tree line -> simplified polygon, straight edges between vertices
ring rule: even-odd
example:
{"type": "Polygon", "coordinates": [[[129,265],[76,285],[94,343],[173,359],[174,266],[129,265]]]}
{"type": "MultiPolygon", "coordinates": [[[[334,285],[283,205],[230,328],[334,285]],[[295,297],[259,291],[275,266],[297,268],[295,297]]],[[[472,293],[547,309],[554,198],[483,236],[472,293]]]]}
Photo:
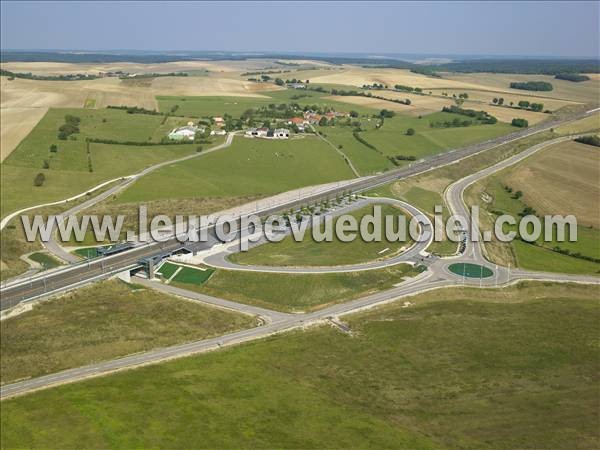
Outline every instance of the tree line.
{"type": "Polygon", "coordinates": [[[511,82],[509,86],[513,89],[527,90],[532,91],[552,91],[553,87],[551,83],[546,82],[542,81],[527,81],[525,82],[511,82]]]}
{"type": "Polygon", "coordinates": [[[79,133],[80,118],[76,116],[69,114],[65,116],[65,123],[59,127],[58,132],[58,138],[62,140],[66,140],[70,136],[74,134],[79,133]]]}
{"type": "Polygon", "coordinates": [[[600,137],[596,135],[586,135],[588,136],[584,136],[574,139],[577,142],[581,143],[598,147],[600,147],[600,137]]]}
{"type": "Polygon", "coordinates": [[[589,76],[573,73],[563,73],[559,74],[557,74],[554,78],[556,79],[569,81],[574,82],[581,82],[590,80],[589,76]]]}
{"type": "Polygon", "coordinates": [[[449,106],[444,106],[441,111],[444,112],[463,115],[469,117],[473,118],[483,124],[493,124],[497,123],[497,118],[484,111],[478,111],[470,109],[466,109],[453,105],[449,106]]]}
{"type": "Polygon", "coordinates": [[[52,75],[35,75],[29,72],[27,73],[17,73],[2,69],[0,72],[0,76],[7,76],[9,80],[17,78],[34,80],[47,81],[70,81],[89,80],[93,80],[99,78],[99,76],[88,74],[76,73],[78,74],[52,75]]]}

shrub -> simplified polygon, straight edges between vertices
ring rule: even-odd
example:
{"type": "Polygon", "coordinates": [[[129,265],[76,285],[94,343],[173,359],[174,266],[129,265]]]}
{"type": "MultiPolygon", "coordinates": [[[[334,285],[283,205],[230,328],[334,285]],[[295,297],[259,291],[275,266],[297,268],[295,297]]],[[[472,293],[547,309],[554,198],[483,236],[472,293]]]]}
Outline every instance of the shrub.
{"type": "Polygon", "coordinates": [[[586,81],[590,79],[588,76],[579,74],[571,73],[561,73],[563,74],[559,74],[555,75],[555,79],[570,81],[575,82],[579,82],[586,81]]]}
{"type": "Polygon", "coordinates": [[[43,185],[45,181],[45,175],[42,173],[38,173],[34,179],[33,184],[34,182],[34,186],[39,187],[43,185]]]}
{"type": "Polygon", "coordinates": [[[526,119],[518,118],[513,118],[510,125],[522,128],[528,127],[528,122],[526,119]]]}
{"type": "Polygon", "coordinates": [[[587,136],[583,136],[575,139],[575,141],[581,143],[598,147],[600,147],[600,137],[596,135],[589,135],[587,136]]]}
{"type": "Polygon", "coordinates": [[[551,83],[546,82],[542,81],[529,81],[525,82],[510,82],[510,88],[517,89],[535,91],[552,91],[553,87],[551,83]]]}

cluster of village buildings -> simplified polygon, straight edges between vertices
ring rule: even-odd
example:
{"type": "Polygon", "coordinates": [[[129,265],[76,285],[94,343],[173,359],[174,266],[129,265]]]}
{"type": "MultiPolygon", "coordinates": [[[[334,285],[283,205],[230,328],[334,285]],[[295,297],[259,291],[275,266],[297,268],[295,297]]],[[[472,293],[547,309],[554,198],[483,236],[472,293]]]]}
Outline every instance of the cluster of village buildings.
{"type": "Polygon", "coordinates": [[[262,127],[258,128],[251,128],[246,131],[245,135],[249,137],[267,138],[278,139],[286,139],[290,137],[290,130],[283,128],[279,128],[272,130],[266,127],[262,127]]]}
{"type": "MultiPolygon", "coordinates": [[[[194,124],[194,122],[189,122],[186,126],[179,127],[174,129],[168,134],[168,138],[172,140],[194,140],[197,132],[203,133],[205,131],[205,127],[199,126],[194,124]]],[[[226,123],[222,117],[214,117],[213,120],[216,129],[211,130],[210,135],[225,135],[226,131],[222,129],[226,123]]]]}
{"type": "MultiPolygon", "coordinates": [[[[319,114],[310,110],[304,112],[302,117],[293,117],[287,121],[287,125],[294,125],[299,132],[304,132],[307,125],[316,125],[324,118],[328,121],[342,117],[349,117],[348,113],[334,111],[323,114],[319,114]]],[[[270,129],[265,127],[246,129],[245,136],[250,137],[280,139],[288,139],[291,135],[290,130],[286,128],[282,128],[270,129]]],[[[183,139],[193,140],[197,132],[204,132],[204,127],[198,126],[191,121],[185,126],[173,129],[168,135],[169,139],[176,140],[185,140],[183,139]]],[[[223,135],[227,133],[222,129],[225,123],[222,117],[214,117],[213,120],[215,127],[210,134],[213,135],[223,135]]]]}

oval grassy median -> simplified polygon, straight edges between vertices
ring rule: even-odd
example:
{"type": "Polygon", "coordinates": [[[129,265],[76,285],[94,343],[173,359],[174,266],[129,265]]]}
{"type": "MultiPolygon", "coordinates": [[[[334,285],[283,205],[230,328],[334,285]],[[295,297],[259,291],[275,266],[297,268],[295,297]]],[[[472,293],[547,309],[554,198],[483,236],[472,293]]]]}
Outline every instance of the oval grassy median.
{"type": "Polygon", "coordinates": [[[487,278],[493,276],[493,271],[486,267],[477,264],[467,263],[457,263],[449,266],[448,269],[453,273],[457,275],[464,276],[470,278],[487,278]]]}
{"type": "MultiPolygon", "coordinates": [[[[286,236],[282,241],[260,245],[246,252],[241,252],[230,255],[228,259],[232,262],[245,265],[258,265],[287,267],[300,266],[336,266],[366,263],[389,258],[397,255],[413,244],[408,232],[408,227],[411,217],[395,206],[384,204],[365,206],[349,214],[356,219],[360,226],[360,221],[364,216],[373,214],[375,206],[381,206],[382,221],[381,228],[381,241],[365,242],[358,234],[352,242],[343,242],[334,234],[338,218],[333,218],[333,240],[329,242],[318,242],[313,239],[312,228],[307,228],[303,241],[295,241],[292,235],[286,236]],[[406,217],[406,241],[401,242],[387,240],[385,230],[385,216],[406,217]]],[[[395,218],[393,232],[400,229],[395,218]]]]}

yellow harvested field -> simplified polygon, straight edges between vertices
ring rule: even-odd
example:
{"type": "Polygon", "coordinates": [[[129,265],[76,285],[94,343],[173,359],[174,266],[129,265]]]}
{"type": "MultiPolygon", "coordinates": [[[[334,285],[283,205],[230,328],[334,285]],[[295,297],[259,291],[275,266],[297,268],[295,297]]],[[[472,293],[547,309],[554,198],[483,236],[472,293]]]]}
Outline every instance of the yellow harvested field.
{"type": "MultiPolygon", "coordinates": [[[[428,114],[434,112],[439,112],[443,107],[455,104],[453,99],[444,97],[425,95],[420,95],[400,92],[382,91],[374,91],[374,95],[392,99],[411,99],[411,105],[405,105],[367,97],[341,96],[330,96],[326,98],[341,102],[379,109],[387,109],[412,115],[417,115],[428,114]]],[[[522,118],[528,120],[531,126],[549,118],[548,114],[530,111],[490,105],[476,102],[466,101],[463,107],[480,111],[485,111],[496,117],[499,121],[509,123],[515,118],[522,118]]]]}
{"type": "Polygon", "coordinates": [[[501,107],[487,104],[465,101],[463,108],[474,109],[480,111],[485,111],[495,117],[500,121],[510,123],[513,118],[519,118],[526,119],[529,123],[529,125],[533,125],[545,120],[550,119],[551,115],[539,112],[535,112],[526,110],[505,107],[501,107]]]}
{"type": "Polygon", "coordinates": [[[515,190],[521,190],[523,194],[523,201],[527,204],[536,205],[539,214],[544,215],[548,214],[575,215],[579,224],[589,226],[600,227],[600,206],[598,202],[600,195],[600,151],[595,147],[570,141],[552,146],[527,159],[510,171],[505,178],[507,184],[515,190]]]}
{"type": "Polygon", "coordinates": [[[580,102],[540,97],[526,91],[519,91],[519,95],[506,92],[502,92],[485,90],[476,90],[472,89],[468,90],[446,89],[432,89],[433,94],[439,95],[443,92],[447,93],[450,98],[453,94],[458,95],[462,93],[467,93],[469,97],[469,101],[479,102],[487,104],[492,104],[494,98],[503,97],[505,105],[509,105],[511,101],[516,105],[519,101],[524,100],[534,103],[543,103],[544,109],[548,109],[554,111],[565,106],[581,104],[580,102]]]}
{"type": "Polygon", "coordinates": [[[2,125],[0,128],[0,162],[4,160],[28,134],[44,115],[47,111],[47,108],[42,107],[38,108],[4,108],[0,109],[0,121],[2,125]]]}
{"type": "Polygon", "coordinates": [[[596,113],[590,116],[568,124],[558,127],[555,131],[562,134],[571,134],[582,133],[590,131],[595,131],[600,130],[600,112],[596,112],[596,113]]]}
{"type": "Polygon", "coordinates": [[[476,88],[488,88],[477,81],[458,81],[451,79],[430,77],[423,75],[410,72],[409,70],[401,69],[367,68],[359,68],[351,66],[344,66],[346,70],[337,71],[327,74],[310,78],[311,83],[338,84],[347,85],[351,85],[359,87],[365,84],[381,83],[392,87],[396,84],[400,84],[413,87],[419,87],[424,89],[433,88],[463,89],[476,88]]]}
{"type": "Polygon", "coordinates": [[[68,108],[80,108],[92,103],[96,109],[112,105],[140,106],[149,109],[158,109],[155,96],[160,95],[219,96],[242,96],[265,97],[259,93],[265,90],[281,89],[269,84],[259,84],[233,78],[215,77],[161,77],[138,83],[131,83],[129,79],[123,81],[116,78],[108,78],[80,81],[46,81],[19,79],[10,80],[6,77],[0,77],[0,116],[2,123],[2,128],[0,144],[2,161],[34,127],[49,107],[68,108]]]}
{"type": "Polygon", "coordinates": [[[150,87],[154,95],[175,95],[198,96],[234,96],[265,97],[259,93],[262,91],[270,91],[284,89],[267,83],[258,83],[241,80],[233,78],[213,77],[160,77],[154,79],[150,87]]]}
{"type": "Polygon", "coordinates": [[[215,72],[235,72],[251,70],[260,70],[267,67],[274,67],[273,60],[265,60],[257,59],[242,61],[181,61],[175,62],[146,64],[125,62],[109,63],[70,63],[48,62],[10,62],[2,63],[2,68],[14,72],[30,72],[37,75],[56,75],[74,73],[98,74],[98,72],[110,72],[121,71],[129,73],[163,73],[198,70],[207,70],[215,72]]]}
{"type": "Polygon", "coordinates": [[[558,99],[585,103],[600,104],[600,78],[595,77],[589,81],[581,82],[572,82],[564,80],[557,80],[553,76],[543,75],[507,74],[486,73],[468,74],[450,74],[444,73],[443,77],[451,81],[468,84],[479,84],[479,87],[485,86],[487,90],[502,92],[509,92],[516,96],[527,95],[533,95],[539,98],[558,99]],[[553,91],[545,92],[540,92],[510,89],[509,84],[514,81],[516,82],[533,81],[546,81],[553,85],[553,91]]]}
{"type": "Polygon", "coordinates": [[[593,80],[600,80],[600,73],[593,73],[591,74],[589,73],[584,74],[586,75],[593,80]]]}
{"type": "Polygon", "coordinates": [[[129,73],[163,73],[187,71],[197,71],[206,70],[223,74],[234,74],[240,72],[266,70],[290,70],[301,69],[305,67],[332,67],[329,63],[308,60],[298,61],[288,61],[302,66],[287,66],[283,64],[277,64],[277,62],[286,60],[261,59],[238,60],[240,61],[226,60],[222,61],[216,60],[212,61],[197,60],[147,64],[126,62],[106,63],[69,63],[47,62],[10,62],[2,63],[2,68],[13,72],[32,73],[38,75],[54,75],[78,73],[83,73],[96,75],[100,72],[110,72],[121,71],[129,73]]]}
{"type": "Polygon", "coordinates": [[[453,98],[447,98],[438,96],[426,95],[421,95],[403,92],[381,91],[374,91],[374,95],[375,95],[394,100],[404,100],[408,99],[411,101],[411,105],[416,114],[435,112],[440,111],[444,106],[448,106],[454,104],[453,98]]]}

